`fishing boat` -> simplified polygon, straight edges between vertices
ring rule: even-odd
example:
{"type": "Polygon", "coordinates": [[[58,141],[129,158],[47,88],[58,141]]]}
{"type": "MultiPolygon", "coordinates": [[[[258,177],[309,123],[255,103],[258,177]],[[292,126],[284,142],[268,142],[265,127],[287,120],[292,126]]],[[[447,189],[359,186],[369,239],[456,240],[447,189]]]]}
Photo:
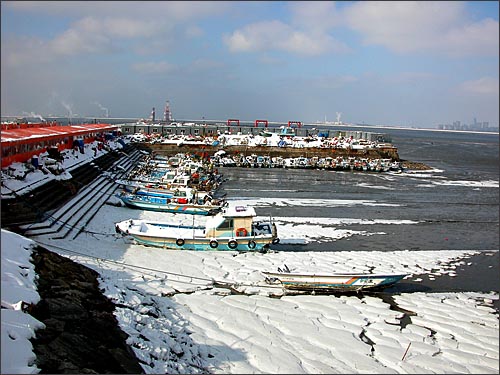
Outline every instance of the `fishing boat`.
{"type": "Polygon", "coordinates": [[[214,192],[200,191],[194,188],[186,187],[181,187],[168,189],[165,187],[155,185],[151,187],[147,187],[150,185],[141,186],[137,186],[131,189],[131,184],[123,189],[124,191],[138,195],[171,198],[174,202],[183,203],[189,202],[193,203],[194,202],[198,204],[205,204],[207,200],[212,200],[214,192]]]}
{"type": "Polygon", "coordinates": [[[273,284],[281,284],[285,289],[301,291],[332,292],[356,292],[368,289],[382,289],[391,286],[407,276],[407,274],[371,274],[339,273],[323,274],[282,272],[262,272],[266,278],[266,282],[273,284]]]}
{"type": "Polygon", "coordinates": [[[123,191],[116,195],[127,207],[137,209],[152,211],[176,213],[202,215],[213,215],[220,211],[225,202],[214,199],[211,195],[207,194],[204,198],[194,198],[186,196],[180,196],[154,193],[148,194],[142,191],[143,194],[130,193],[123,191]]]}
{"type": "Polygon", "coordinates": [[[170,249],[191,250],[262,251],[266,251],[272,243],[279,243],[276,226],[272,220],[259,221],[255,220],[256,213],[253,207],[243,206],[228,206],[214,216],[207,219],[205,226],[185,225],[179,225],[176,221],[168,222],[162,222],[143,220],[126,220],[115,224],[116,233],[131,237],[139,244],[170,249]]]}

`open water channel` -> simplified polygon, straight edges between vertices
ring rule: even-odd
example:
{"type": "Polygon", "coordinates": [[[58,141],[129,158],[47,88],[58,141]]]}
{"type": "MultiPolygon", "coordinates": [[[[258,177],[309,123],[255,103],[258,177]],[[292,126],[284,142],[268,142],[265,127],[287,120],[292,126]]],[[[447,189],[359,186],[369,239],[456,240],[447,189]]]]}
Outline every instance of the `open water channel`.
{"type": "MultiPolygon", "coordinates": [[[[337,238],[327,236],[318,240],[286,246],[286,251],[388,251],[409,250],[413,251],[432,250],[496,250],[495,254],[475,256],[471,261],[473,266],[459,270],[456,280],[444,278],[432,283],[433,289],[446,290],[498,290],[499,270],[499,144],[498,134],[445,132],[418,130],[383,130],[390,134],[402,160],[425,163],[433,169],[429,171],[406,171],[402,173],[382,172],[332,171],[301,169],[237,168],[218,168],[227,180],[220,189],[220,193],[227,194],[227,199],[262,199],[262,204],[255,207],[258,215],[291,218],[298,223],[302,217],[304,222],[313,218],[330,218],[343,219],[344,224],[331,225],[331,231],[341,228],[365,235],[354,235],[337,238]]],[[[273,245],[275,250],[285,250],[285,245],[273,245]]]]}

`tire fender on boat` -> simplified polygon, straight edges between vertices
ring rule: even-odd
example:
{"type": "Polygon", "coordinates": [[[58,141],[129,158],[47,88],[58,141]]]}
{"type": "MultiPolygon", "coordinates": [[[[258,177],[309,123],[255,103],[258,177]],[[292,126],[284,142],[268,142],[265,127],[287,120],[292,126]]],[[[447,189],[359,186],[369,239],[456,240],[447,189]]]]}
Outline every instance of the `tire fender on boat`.
{"type": "Polygon", "coordinates": [[[176,240],[176,244],[181,247],[182,246],[183,246],[185,242],[184,239],[179,238],[179,239],[176,240]]]}
{"type": "Polygon", "coordinates": [[[256,245],[256,242],[253,240],[249,240],[248,243],[248,247],[251,249],[255,249],[256,245]]]}
{"type": "Polygon", "coordinates": [[[230,240],[228,243],[228,247],[231,249],[236,249],[238,245],[237,241],[235,240],[230,240]]]}
{"type": "Polygon", "coordinates": [[[209,242],[209,246],[214,249],[218,247],[218,242],[216,240],[212,240],[209,242]]]}
{"type": "Polygon", "coordinates": [[[273,244],[278,244],[280,241],[280,239],[278,238],[274,238],[272,241],[273,244]]]}

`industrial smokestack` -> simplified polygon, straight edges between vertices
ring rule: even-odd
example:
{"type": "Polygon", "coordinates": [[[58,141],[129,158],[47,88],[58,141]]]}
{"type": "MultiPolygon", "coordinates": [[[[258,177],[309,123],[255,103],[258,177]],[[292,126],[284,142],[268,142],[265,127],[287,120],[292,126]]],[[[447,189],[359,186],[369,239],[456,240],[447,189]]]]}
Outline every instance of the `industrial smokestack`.
{"type": "Polygon", "coordinates": [[[155,120],[155,107],[153,107],[152,110],[151,115],[151,119],[153,123],[155,120]]]}
{"type": "Polygon", "coordinates": [[[172,121],[172,117],[170,107],[169,101],[167,99],[164,112],[164,121],[168,123],[170,123],[172,121]]]}

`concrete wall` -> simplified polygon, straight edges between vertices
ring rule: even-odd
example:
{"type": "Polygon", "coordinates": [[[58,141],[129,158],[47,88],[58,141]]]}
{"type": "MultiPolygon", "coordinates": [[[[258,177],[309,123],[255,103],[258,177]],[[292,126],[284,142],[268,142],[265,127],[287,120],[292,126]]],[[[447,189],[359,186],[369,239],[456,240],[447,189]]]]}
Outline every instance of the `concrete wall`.
{"type": "Polygon", "coordinates": [[[333,157],[340,156],[350,156],[372,158],[386,158],[398,161],[400,160],[397,147],[388,147],[372,149],[355,150],[327,148],[305,148],[283,147],[257,146],[253,147],[243,146],[230,146],[194,145],[186,145],[178,146],[174,144],[165,144],[157,143],[153,144],[147,143],[138,143],[137,147],[149,152],[154,151],[157,155],[172,156],[178,153],[194,153],[200,155],[214,155],[215,152],[222,150],[229,154],[242,154],[246,156],[253,154],[274,157],[278,156],[285,157],[300,157],[298,156],[311,157],[315,156],[324,157],[329,156],[333,157]]]}

